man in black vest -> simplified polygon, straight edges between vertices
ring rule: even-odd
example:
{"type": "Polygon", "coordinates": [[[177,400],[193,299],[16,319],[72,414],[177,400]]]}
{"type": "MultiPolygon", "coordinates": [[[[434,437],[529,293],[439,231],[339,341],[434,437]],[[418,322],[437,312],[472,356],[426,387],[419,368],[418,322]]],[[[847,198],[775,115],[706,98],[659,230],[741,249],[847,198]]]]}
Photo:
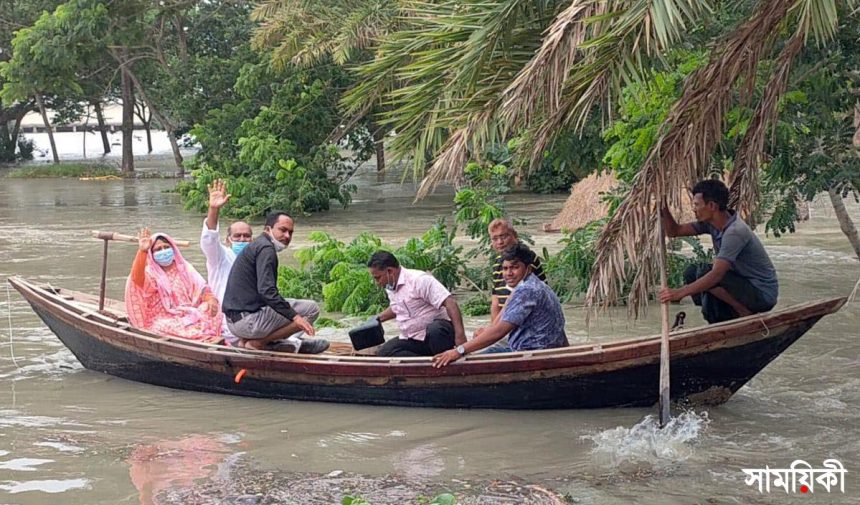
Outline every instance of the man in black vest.
{"type": "MultiPolygon", "coordinates": [[[[280,294],[277,288],[278,252],[284,250],[290,242],[294,228],[294,221],[287,213],[275,211],[267,216],[263,233],[250,243],[237,258],[229,274],[222,309],[227,319],[228,328],[238,338],[243,347],[260,350],[272,349],[273,345],[299,332],[312,336],[316,333],[311,323],[319,313],[318,305],[310,300],[286,300],[280,294]]],[[[329,347],[329,342],[323,339],[303,338],[298,349],[284,345],[277,345],[276,349],[312,354],[321,353],[329,347]]]]}

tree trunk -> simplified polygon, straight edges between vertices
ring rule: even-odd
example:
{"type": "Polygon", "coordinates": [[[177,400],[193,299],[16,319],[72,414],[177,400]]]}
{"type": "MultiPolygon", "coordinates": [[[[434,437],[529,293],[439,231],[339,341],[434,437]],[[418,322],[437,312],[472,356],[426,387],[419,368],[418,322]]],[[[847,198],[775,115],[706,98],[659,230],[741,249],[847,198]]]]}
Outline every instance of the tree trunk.
{"type": "Polygon", "coordinates": [[[26,111],[24,111],[16,117],[14,125],[11,134],[11,139],[13,146],[17,146],[18,138],[20,133],[20,129],[23,119],[26,114],[26,111]]]}
{"type": "Polygon", "coordinates": [[[146,134],[148,154],[153,151],[151,135],[151,125],[152,115],[151,110],[148,117],[146,113],[148,109],[145,105],[135,101],[135,113],[143,125],[146,134]]]}
{"type": "Polygon", "coordinates": [[[134,99],[134,86],[132,81],[129,76],[127,71],[123,68],[121,72],[122,102],[123,109],[122,114],[122,172],[126,174],[134,173],[133,144],[134,99]]]}
{"type": "Polygon", "coordinates": [[[374,123],[370,123],[371,128],[373,128],[373,136],[375,147],[375,152],[377,163],[377,180],[382,182],[385,178],[385,158],[384,143],[385,131],[383,127],[378,126],[374,123]]]}
{"type": "Polygon", "coordinates": [[[168,138],[170,142],[174,157],[175,163],[179,170],[177,175],[180,177],[184,177],[185,173],[183,161],[183,158],[180,152],[177,140],[173,128],[167,132],[168,138]]]}
{"type": "Polygon", "coordinates": [[[842,232],[845,234],[853,248],[856,256],[860,261],[860,235],[844,204],[841,191],[834,187],[832,187],[827,190],[842,232]]]}
{"type": "Polygon", "coordinates": [[[100,102],[96,101],[92,102],[96,113],[98,125],[103,145],[103,150],[105,155],[109,154],[111,151],[110,143],[107,134],[107,129],[102,108],[100,102]]]}
{"type": "Polygon", "coordinates": [[[183,158],[179,150],[175,134],[175,125],[163,115],[160,111],[149,98],[134,73],[128,70],[129,77],[133,82],[140,96],[151,113],[166,131],[170,142],[174,157],[175,163],[179,171],[178,175],[184,178],[184,171],[183,158]]]}
{"type": "Polygon", "coordinates": [[[183,63],[187,63],[188,59],[188,49],[187,34],[184,28],[184,19],[180,16],[176,16],[173,20],[177,35],[179,54],[180,58],[183,63]]]}
{"type": "Polygon", "coordinates": [[[15,152],[16,142],[11,137],[8,123],[5,121],[0,121],[0,163],[11,162],[15,160],[15,152]]]}
{"type": "Polygon", "coordinates": [[[36,92],[35,95],[35,99],[39,109],[49,137],[49,142],[51,147],[53,160],[54,164],[59,164],[59,159],[53,134],[52,127],[48,119],[45,107],[40,93],[36,92]]]}
{"type": "Polygon", "coordinates": [[[144,126],[146,135],[148,153],[152,153],[153,149],[151,131],[151,120],[144,122],[144,126]]]}

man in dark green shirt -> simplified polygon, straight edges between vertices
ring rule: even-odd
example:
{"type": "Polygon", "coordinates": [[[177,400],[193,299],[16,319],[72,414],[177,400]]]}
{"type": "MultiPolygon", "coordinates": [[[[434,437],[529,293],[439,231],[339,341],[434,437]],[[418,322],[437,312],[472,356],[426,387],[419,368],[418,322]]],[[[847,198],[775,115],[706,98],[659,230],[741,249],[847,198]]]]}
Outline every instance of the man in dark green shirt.
{"type": "MultiPolygon", "coordinates": [[[[492,221],[488,227],[492,247],[495,252],[493,259],[493,288],[491,300],[491,319],[490,324],[496,322],[512,291],[507,286],[502,274],[502,254],[520,243],[517,233],[509,219],[499,218],[492,221]]],[[[539,256],[529,249],[531,256],[530,265],[534,274],[542,281],[547,281],[539,256]]]]}

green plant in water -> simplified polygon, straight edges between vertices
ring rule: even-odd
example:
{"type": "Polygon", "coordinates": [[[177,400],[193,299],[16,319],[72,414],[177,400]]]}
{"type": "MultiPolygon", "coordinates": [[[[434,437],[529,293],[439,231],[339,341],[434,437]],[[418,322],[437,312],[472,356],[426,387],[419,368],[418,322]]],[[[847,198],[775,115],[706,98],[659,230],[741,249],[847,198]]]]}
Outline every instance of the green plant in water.
{"type": "Polygon", "coordinates": [[[474,239],[479,239],[479,248],[485,250],[489,249],[489,234],[487,228],[490,222],[505,215],[505,209],[502,196],[510,192],[510,176],[508,168],[503,164],[498,164],[491,166],[482,165],[476,162],[469,162],[464,170],[467,182],[467,186],[457,192],[454,198],[455,208],[455,224],[465,224],[467,234],[474,239]]]}
{"type": "Polygon", "coordinates": [[[103,164],[73,163],[65,163],[56,165],[42,165],[17,168],[9,173],[7,177],[14,178],[35,178],[94,177],[117,176],[121,175],[116,167],[103,164]]]}
{"type": "Polygon", "coordinates": [[[477,293],[468,298],[464,303],[460,304],[461,313],[466,316],[481,316],[490,314],[491,306],[490,298],[484,293],[477,293]]]}
{"type": "Polygon", "coordinates": [[[347,244],[324,232],[312,232],[309,236],[314,245],[297,251],[295,255],[301,265],[299,269],[283,267],[279,270],[279,290],[285,297],[322,299],[327,312],[341,312],[352,315],[365,315],[381,312],[388,304],[386,294],[374,282],[367,269],[367,262],[373,253],[379,250],[390,250],[404,267],[429,272],[450,290],[460,285],[462,275],[470,272],[464,268],[463,248],[453,244],[456,234],[456,228],[449,230],[444,221],[440,220],[419,238],[410,238],[403,247],[395,249],[384,245],[379,237],[364,232],[347,244]]]}
{"type": "Polygon", "coordinates": [[[369,505],[371,504],[359,496],[346,495],[341,501],[341,505],[369,505]]]}
{"type": "MultiPolygon", "coordinates": [[[[553,257],[544,250],[543,257],[548,282],[563,303],[575,297],[586,293],[596,255],[594,247],[597,239],[608,218],[594,221],[569,234],[559,242],[565,246],[553,257]]],[[[669,241],[667,249],[667,284],[674,289],[684,285],[683,272],[689,265],[699,263],[709,263],[713,261],[713,255],[711,250],[706,251],[697,237],[683,237],[669,241]],[[685,243],[692,247],[693,256],[680,253],[681,247],[685,243]]]]}

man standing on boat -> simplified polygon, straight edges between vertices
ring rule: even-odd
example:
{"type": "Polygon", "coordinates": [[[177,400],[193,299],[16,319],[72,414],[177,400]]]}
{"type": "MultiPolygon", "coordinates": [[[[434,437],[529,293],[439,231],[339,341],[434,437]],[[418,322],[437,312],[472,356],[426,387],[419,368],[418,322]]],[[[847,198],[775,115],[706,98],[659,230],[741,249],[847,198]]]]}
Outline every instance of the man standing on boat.
{"type": "Polygon", "coordinates": [[[692,191],[693,195],[692,205],[697,221],[679,225],[666,206],[661,211],[663,228],[668,237],[690,236],[704,234],[711,234],[716,257],[713,265],[705,264],[689,266],[684,274],[686,285],[678,289],[665,288],[659,292],[660,302],[678,301],[689,295],[696,305],[700,305],[705,318],[710,324],[770,310],[776,305],[778,294],[778,281],[774,267],[760,240],[744,221],[734,211],[728,210],[729,190],[720,180],[705,180],[696,184],[692,191]]]}
{"type": "MultiPolygon", "coordinates": [[[[488,226],[491,247],[496,252],[493,258],[493,287],[491,299],[491,316],[490,323],[496,322],[510,295],[511,291],[505,282],[502,271],[502,253],[521,243],[511,221],[506,218],[499,218],[492,221],[488,226]]],[[[539,256],[529,249],[530,257],[528,263],[532,268],[533,273],[542,281],[547,281],[539,256]]]]}
{"type": "MultiPolygon", "coordinates": [[[[284,299],[277,290],[278,253],[289,245],[294,229],[294,220],[286,212],[274,211],[267,216],[263,233],[248,245],[237,257],[229,274],[222,306],[230,332],[240,339],[240,343],[243,347],[260,350],[273,349],[269,346],[300,332],[313,336],[315,332],[311,322],[319,313],[319,306],[311,300],[284,299]],[[302,314],[312,314],[307,320],[302,314]]],[[[288,349],[294,352],[313,354],[324,352],[329,346],[329,341],[322,339],[302,338],[299,349],[288,349]]],[[[285,350],[278,344],[274,350],[285,350]]]]}
{"type": "Polygon", "coordinates": [[[565,320],[560,302],[550,287],[534,274],[532,262],[533,252],[523,244],[518,244],[502,254],[502,270],[505,282],[512,292],[499,319],[479,333],[470,341],[438,354],[434,358],[434,365],[438,368],[458,359],[468,353],[478,351],[494,344],[508,334],[508,344],[491,346],[486,352],[509,352],[568,347],[568,341],[564,330],[565,320]]]}
{"type": "Polygon", "coordinates": [[[401,267],[395,256],[388,251],[378,251],[373,254],[368,263],[368,269],[376,284],[385,289],[390,303],[389,307],[376,317],[380,323],[392,319],[396,319],[401,332],[399,337],[391,339],[384,343],[377,353],[379,356],[400,357],[431,356],[466,342],[461,312],[454,296],[436,279],[428,273],[401,267]]]}

